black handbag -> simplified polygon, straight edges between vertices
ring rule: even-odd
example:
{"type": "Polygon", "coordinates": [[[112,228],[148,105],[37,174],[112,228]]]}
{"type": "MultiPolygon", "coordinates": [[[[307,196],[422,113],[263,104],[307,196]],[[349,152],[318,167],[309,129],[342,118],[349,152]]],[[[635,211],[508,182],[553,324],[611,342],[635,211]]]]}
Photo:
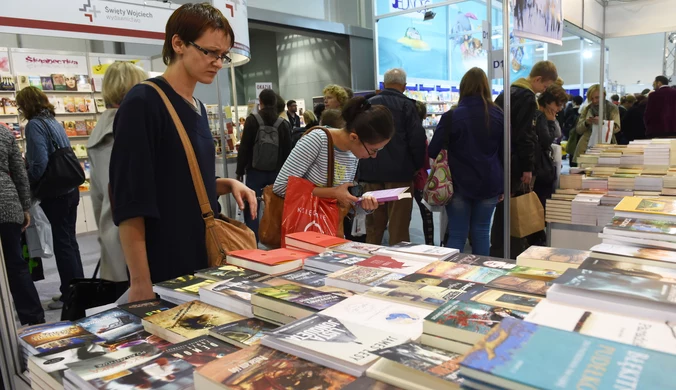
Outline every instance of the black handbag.
{"type": "Polygon", "coordinates": [[[121,282],[115,282],[96,278],[100,265],[100,259],[91,278],[77,278],[72,280],[69,285],[69,290],[64,300],[64,305],[62,309],[61,320],[75,321],[85,317],[87,309],[113,303],[129,289],[129,282],[125,281],[121,282]]]}
{"type": "Polygon", "coordinates": [[[74,152],[70,146],[60,148],[53,138],[49,127],[44,120],[38,118],[45,126],[49,138],[55,150],[49,157],[47,166],[44,173],[37,182],[32,185],[32,191],[35,198],[42,199],[50,198],[63,195],[67,193],[85,182],[85,173],[74,152]]]}

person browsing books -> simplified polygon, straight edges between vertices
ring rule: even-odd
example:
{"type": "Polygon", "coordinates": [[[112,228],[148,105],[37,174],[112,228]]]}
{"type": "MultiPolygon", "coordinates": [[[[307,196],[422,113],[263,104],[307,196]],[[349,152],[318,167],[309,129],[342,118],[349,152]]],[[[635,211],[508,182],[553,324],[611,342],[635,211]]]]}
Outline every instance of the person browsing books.
{"type": "MultiPolygon", "coordinates": [[[[346,123],[342,129],[329,129],[333,141],[335,165],[334,176],[334,188],[325,188],[327,180],[328,150],[328,137],[323,131],[314,131],[302,137],[289,156],[276,179],[273,190],[278,196],[285,197],[290,176],[300,177],[308,180],[318,187],[312,192],[316,197],[337,199],[342,205],[349,205],[358,202],[358,198],[350,194],[348,190],[353,184],[359,159],[374,158],[390,140],[394,132],[394,126],[391,113],[385,106],[372,105],[362,97],[355,97],[348,101],[342,111],[342,116],[346,123]]],[[[359,203],[364,210],[374,210],[379,206],[375,199],[367,197],[359,203]]]]}
{"type": "Polygon", "coordinates": [[[444,147],[448,150],[448,162],[455,192],[446,207],[448,218],[448,240],[445,246],[463,251],[469,234],[474,255],[488,255],[490,250],[489,238],[491,219],[499,198],[503,193],[503,111],[493,103],[489,83],[484,71],[476,67],[469,70],[463,77],[460,84],[460,99],[457,107],[445,113],[441,118],[428,149],[429,156],[437,156],[444,147]]]}
{"type": "MultiPolygon", "coordinates": [[[[113,125],[115,140],[111,156],[110,173],[114,222],[119,226],[120,239],[130,275],[129,302],[155,298],[151,284],[188,274],[208,266],[204,224],[183,145],[173,121],[158,92],[150,85],[140,84],[128,92],[119,108],[113,125]]],[[[232,193],[240,209],[244,209],[245,200],[251,205],[250,215],[256,217],[256,193],[235,179],[215,178],[215,149],[205,106],[193,96],[197,83],[211,84],[224,63],[230,63],[228,54],[235,40],[234,33],[227,19],[214,7],[206,3],[182,5],[173,13],[167,22],[163,52],[163,61],[168,67],[162,76],[150,80],[166,94],[183,124],[195,154],[211,208],[216,213],[219,209],[217,196],[232,193]]]]}

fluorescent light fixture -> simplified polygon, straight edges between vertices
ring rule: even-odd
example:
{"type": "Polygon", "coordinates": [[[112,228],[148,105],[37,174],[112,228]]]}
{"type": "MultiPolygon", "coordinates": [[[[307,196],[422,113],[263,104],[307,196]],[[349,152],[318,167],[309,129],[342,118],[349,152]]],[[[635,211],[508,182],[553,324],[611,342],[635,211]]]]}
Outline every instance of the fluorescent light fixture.
{"type": "Polygon", "coordinates": [[[586,59],[591,59],[592,57],[592,51],[590,50],[584,50],[583,53],[583,58],[586,59]]]}

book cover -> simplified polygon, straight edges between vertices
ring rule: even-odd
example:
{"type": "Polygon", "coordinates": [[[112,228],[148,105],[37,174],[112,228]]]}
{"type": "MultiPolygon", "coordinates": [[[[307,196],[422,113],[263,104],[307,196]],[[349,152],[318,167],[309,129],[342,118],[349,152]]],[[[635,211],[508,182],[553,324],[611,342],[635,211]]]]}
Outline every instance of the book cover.
{"type": "Polygon", "coordinates": [[[383,251],[390,252],[397,252],[416,255],[433,257],[443,259],[441,258],[446,258],[458,252],[456,249],[418,244],[407,242],[402,242],[382,249],[383,251]]]}
{"type": "MultiPolygon", "coordinates": [[[[41,77],[39,76],[27,76],[29,85],[37,88],[41,90],[43,90],[44,89],[42,83],[41,77]]],[[[51,78],[49,78],[50,83],[51,82],[51,78]]]]}
{"type": "Polygon", "coordinates": [[[317,246],[326,248],[346,243],[349,241],[342,238],[335,237],[314,232],[299,232],[286,235],[286,239],[290,239],[317,246]]]}
{"type": "Polygon", "coordinates": [[[267,251],[258,249],[252,250],[244,250],[232,251],[228,253],[228,257],[235,257],[262,264],[273,266],[291,261],[301,260],[314,255],[314,253],[292,250],[282,248],[267,251]]]}
{"type": "Polygon", "coordinates": [[[374,286],[390,280],[398,280],[407,275],[395,273],[389,271],[372,268],[356,266],[353,266],[333,273],[327,276],[330,278],[363,285],[370,286],[374,286]]]}
{"type": "Polygon", "coordinates": [[[425,320],[438,324],[471,332],[481,334],[487,334],[493,327],[501,322],[504,318],[511,317],[519,319],[524,319],[529,313],[473,302],[448,301],[426,317],[425,320]]]}
{"type": "Polygon", "coordinates": [[[102,342],[101,338],[92,334],[80,326],[67,321],[35,326],[20,331],[19,336],[21,340],[33,348],[38,353],[51,353],[66,349],[72,348],[82,344],[102,342]]]}
{"type": "Polygon", "coordinates": [[[83,318],[75,323],[91,333],[102,338],[107,341],[113,341],[127,336],[139,331],[143,330],[141,319],[138,317],[118,308],[113,308],[92,316],[83,318]]]}
{"type": "Polygon", "coordinates": [[[371,288],[365,295],[370,296],[388,298],[404,303],[421,304],[426,307],[435,308],[452,299],[456,299],[466,292],[461,290],[455,290],[443,287],[403,281],[390,281],[371,288]]]}
{"type": "Polygon", "coordinates": [[[375,268],[402,274],[411,274],[427,264],[410,260],[396,260],[388,256],[374,255],[355,264],[362,267],[375,268]]]}
{"type": "Polygon", "coordinates": [[[143,343],[146,343],[154,346],[160,350],[163,350],[173,344],[163,339],[144,330],[134,333],[123,338],[117,339],[113,341],[109,341],[102,344],[109,352],[113,352],[122,349],[143,343]]]}
{"type": "Polygon", "coordinates": [[[579,388],[592,386],[597,389],[665,389],[673,386],[673,380],[670,375],[664,375],[663,368],[676,365],[676,356],[647,350],[640,348],[537,325],[516,319],[506,318],[469,351],[461,363],[461,372],[470,379],[475,376],[474,372],[490,374],[489,381],[504,379],[500,383],[494,382],[498,387],[508,387],[513,382],[536,388],[551,388],[553,384],[560,388],[579,388]]]}
{"type": "Polygon", "coordinates": [[[401,390],[401,388],[384,383],[368,377],[361,377],[356,380],[345,387],[343,387],[343,390],[401,390]]]}
{"type": "Polygon", "coordinates": [[[402,303],[382,300],[361,295],[355,295],[321,312],[321,314],[382,330],[410,337],[416,339],[423,333],[422,324],[423,320],[431,311],[431,309],[417,307],[402,303]]]}
{"type": "MultiPolygon", "coordinates": [[[[17,85],[18,90],[21,90],[30,86],[30,76],[26,75],[18,75],[17,78],[17,85]]],[[[43,89],[40,86],[39,89],[43,89]]]]}
{"type": "Polygon", "coordinates": [[[216,326],[234,322],[242,319],[243,317],[237,314],[197,301],[191,301],[165,311],[158,313],[146,318],[144,321],[153,324],[189,339],[208,334],[208,330],[216,326]]]}
{"type": "MultiPolygon", "coordinates": [[[[337,287],[330,286],[326,285],[322,286],[313,286],[279,277],[274,278],[265,280],[265,284],[267,284],[274,287],[289,284],[296,284],[300,286],[303,286],[314,289],[319,291],[331,293],[346,297],[354,295],[355,294],[351,291],[337,287]]],[[[324,283],[328,275],[321,274],[324,278],[324,283]]],[[[314,272],[312,271],[305,271],[308,272],[314,272]]],[[[302,272],[301,270],[296,272],[302,272]]]]}
{"type": "Polygon", "coordinates": [[[94,100],[91,98],[85,97],[84,100],[86,107],[87,111],[86,112],[94,113],[96,112],[96,108],[94,100]]]}
{"type": "Polygon", "coordinates": [[[612,230],[619,230],[640,233],[652,233],[672,235],[676,235],[676,222],[658,220],[642,219],[632,218],[614,217],[611,222],[611,223],[605,227],[612,230]]]}
{"type": "Polygon", "coordinates": [[[256,318],[249,318],[231,323],[218,326],[211,329],[210,334],[219,336],[219,338],[229,340],[236,345],[242,344],[248,346],[258,345],[264,334],[277,328],[277,326],[256,318]]]}
{"type": "Polygon", "coordinates": [[[214,361],[198,369],[196,377],[201,376],[208,379],[212,382],[219,383],[230,389],[241,390],[274,389],[308,389],[339,390],[356,379],[355,377],[342,373],[276,350],[260,346],[256,346],[243,349],[228,356],[227,361],[214,361]]]}
{"type": "Polygon", "coordinates": [[[517,266],[515,260],[510,259],[508,260],[499,258],[462,253],[456,253],[444,261],[460,264],[466,264],[488,268],[510,270],[517,266]]]}
{"type": "MultiPolygon", "coordinates": [[[[65,77],[63,74],[52,74],[51,77],[52,84],[53,86],[53,90],[60,91],[65,91],[67,90],[65,77]]],[[[44,88],[44,83],[43,85],[43,90],[44,88]]]]}
{"type": "Polygon", "coordinates": [[[142,318],[170,309],[176,306],[175,304],[166,301],[161,299],[151,299],[149,300],[139,301],[131,303],[123,304],[118,305],[118,308],[126,311],[132,314],[137,317],[142,318]]]}
{"type": "Polygon", "coordinates": [[[94,378],[88,382],[97,389],[155,389],[178,390],[194,390],[194,381],[193,379],[194,367],[186,361],[165,354],[148,361],[120,371],[109,376],[94,378]]]}
{"type": "Polygon", "coordinates": [[[471,301],[499,307],[526,312],[530,312],[543,298],[532,295],[514,292],[509,292],[491,289],[474,289],[458,296],[458,300],[465,301],[471,301]]]}
{"type": "Polygon", "coordinates": [[[614,208],[615,212],[628,212],[646,214],[654,214],[666,216],[676,216],[676,201],[668,201],[652,199],[646,199],[639,197],[626,197],[614,208]]]}
{"type": "Polygon", "coordinates": [[[462,355],[416,343],[408,342],[403,344],[374,351],[373,354],[385,359],[401,364],[405,366],[445,380],[452,383],[461,384],[462,380],[459,376],[460,363],[462,360],[462,355]]]}
{"type": "Polygon", "coordinates": [[[54,107],[55,113],[65,113],[65,107],[64,103],[63,98],[56,97],[51,95],[48,99],[49,103],[53,105],[54,107]]]}
{"type": "Polygon", "coordinates": [[[371,191],[364,193],[360,199],[367,197],[371,197],[376,199],[379,203],[383,203],[395,201],[408,198],[411,198],[411,193],[405,191],[408,191],[409,187],[402,187],[402,188],[379,190],[375,191],[371,191]]]}
{"type": "Polygon", "coordinates": [[[345,299],[345,297],[308,288],[293,284],[287,284],[285,285],[256,289],[256,294],[295,304],[307,309],[318,311],[326,309],[345,299]]]}
{"type": "Polygon", "coordinates": [[[76,125],[75,121],[64,121],[63,124],[66,135],[69,137],[77,136],[76,127],[76,125]]]}
{"type": "Polygon", "coordinates": [[[266,276],[265,274],[249,270],[237,266],[225,264],[221,266],[204,269],[196,271],[195,274],[207,279],[218,280],[228,280],[237,277],[249,280],[257,280],[266,276]]]}
{"type": "Polygon", "coordinates": [[[530,278],[538,278],[546,280],[550,280],[558,278],[562,273],[556,270],[546,269],[531,267],[518,266],[509,271],[510,275],[520,276],[530,278]]]}
{"type": "Polygon", "coordinates": [[[88,111],[88,107],[85,101],[84,97],[74,97],[74,102],[76,110],[76,112],[83,113],[89,112],[88,111]]]}
{"type": "Polygon", "coordinates": [[[188,293],[192,295],[199,296],[199,287],[204,287],[215,282],[214,280],[197,277],[193,275],[186,275],[179,277],[166,281],[155,284],[155,286],[173,290],[177,292],[183,292],[188,293]]]}
{"type": "Polygon", "coordinates": [[[226,356],[239,350],[234,346],[209,336],[201,336],[171,346],[165,349],[164,353],[173,357],[184,360],[196,368],[203,366],[212,361],[226,356]]]}
{"type": "Polygon", "coordinates": [[[96,126],[97,122],[96,120],[91,120],[87,119],[89,120],[85,120],[86,132],[87,135],[91,135],[91,134],[96,126]]]}
{"type": "Polygon", "coordinates": [[[634,257],[649,260],[672,263],[676,263],[676,251],[671,251],[662,249],[644,248],[622,245],[600,244],[591,248],[592,252],[604,253],[617,256],[630,257],[634,257]]]}
{"type": "Polygon", "coordinates": [[[18,108],[16,100],[12,99],[4,98],[2,100],[4,107],[4,113],[8,115],[17,115],[18,113],[18,108]]]}
{"type": "Polygon", "coordinates": [[[551,285],[551,282],[537,279],[529,279],[516,276],[506,275],[497,278],[488,283],[487,287],[506,290],[519,292],[536,295],[545,296],[547,291],[551,285]]]}
{"type": "Polygon", "coordinates": [[[552,282],[555,284],[559,284],[567,287],[622,297],[636,298],[649,301],[674,304],[676,301],[676,284],[667,283],[657,280],[606,272],[594,271],[585,269],[581,270],[571,270],[567,271],[560,277],[552,282]]]}
{"type": "Polygon", "coordinates": [[[63,103],[64,109],[66,113],[75,113],[77,112],[77,108],[75,104],[75,100],[73,97],[67,96],[63,98],[63,103]]]}
{"type": "Polygon", "coordinates": [[[65,78],[65,82],[66,88],[64,88],[68,91],[77,91],[78,77],[75,75],[66,75],[65,78]]]}
{"type": "Polygon", "coordinates": [[[81,136],[86,136],[87,134],[87,129],[84,121],[76,121],[75,123],[75,127],[76,135],[81,136]]]}
{"type": "Polygon", "coordinates": [[[350,241],[340,245],[332,247],[332,251],[341,252],[355,255],[365,257],[369,257],[378,250],[384,248],[383,246],[379,245],[363,243],[355,242],[350,241]]]}
{"type": "Polygon", "coordinates": [[[248,302],[251,300],[251,295],[255,290],[270,287],[267,284],[237,277],[228,280],[217,282],[205,287],[204,288],[213,292],[233,297],[248,302]]]}
{"type": "Polygon", "coordinates": [[[528,259],[541,260],[559,263],[563,263],[575,265],[579,265],[587,258],[591,255],[591,252],[572,249],[537,246],[534,245],[529,247],[526,251],[522,252],[517,258],[517,262],[520,259],[528,259]]]}
{"type": "Polygon", "coordinates": [[[154,346],[146,343],[143,343],[122,349],[82,361],[67,363],[67,367],[72,371],[72,375],[80,378],[85,381],[90,381],[96,378],[104,378],[125,371],[137,365],[145,363],[155,358],[159,357],[162,352],[154,346]]]}
{"type": "Polygon", "coordinates": [[[96,111],[100,113],[104,112],[106,109],[105,103],[103,99],[101,98],[95,98],[95,101],[96,111]]]}
{"type": "Polygon", "coordinates": [[[467,264],[461,264],[443,261],[437,261],[426,265],[415,272],[418,274],[428,275],[446,279],[452,279],[470,281],[485,284],[498,277],[506,274],[508,271],[503,269],[479,267],[467,264]]]}
{"type": "Polygon", "coordinates": [[[1,77],[0,78],[0,90],[3,91],[15,91],[16,89],[15,81],[14,76],[9,75],[5,75],[1,77]]]}
{"type": "Polygon", "coordinates": [[[321,274],[313,271],[303,270],[298,270],[285,274],[277,276],[277,278],[307,286],[315,288],[325,286],[325,282],[327,275],[321,274]]]}
{"type": "Polygon", "coordinates": [[[380,349],[401,344],[408,341],[408,337],[391,333],[378,329],[364,326],[327,316],[316,314],[309,317],[295,321],[273,331],[262,341],[263,345],[267,345],[267,341],[271,339],[302,348],[314,354],[324,355],[360,366],[367,366],[379,358],[370,352],[380,349]]]}
{"type": "Polygon", "coordinates": [[[483,285],[484,284],[473,282],[465,281],[454,279],[443,279],[435,276],[415,273],[402,278],[400,281],[422,284],[432,286],[436,286],[454,290],[468,291],[483,285]]]}
{"type": "Polygon", "coordinates": [[[356,264],[364,260],[364,257],[343,253],[331,251],[327,251],[307,258],[305,260],[306,263],[310,262],[327,264],[340,266],[345,268],[356,264]]]}
{"type": "Polygon", "coordinates": [[[76,76],[77,80],[77,90],[80,91],[87,92],[91,92],[92,88],[90,79],[88,75],[78,75],[76,76]]]}
{"type": "Polygon", "coordinates": [[[623,262],[601,259],[591,258],[586,259],[577,269],[585,269],[594,271],[614,273],[628,276],[632,276],[651,279],[671,283],[676,283],[676,270],[661,267],[623,262]]]}
{"type": "Polygon", "coordinates": [[[42,90],[45,91],[50,91],[54,90],[54,85],[52,81],[52,78],[47,76],[41,76],[40,78],[42,90]]]}
{"type": "Polygon", "coordinates": [[[29,359],[34,365],[52,377],[59,383],[63,382],[64,371],[68,369],[68,364],[84,361],[105,355],[108,351],[104,347],[97,344],[90,343],[86,343],[73,348],[64,350],[54,353],[46,353],[30,356],[29,359]]]}

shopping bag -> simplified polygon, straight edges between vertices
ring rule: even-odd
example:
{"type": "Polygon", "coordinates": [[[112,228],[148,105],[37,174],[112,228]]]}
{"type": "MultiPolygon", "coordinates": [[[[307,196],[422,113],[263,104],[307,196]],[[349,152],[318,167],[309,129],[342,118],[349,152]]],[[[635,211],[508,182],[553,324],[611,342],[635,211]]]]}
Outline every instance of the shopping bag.
{"type": "Polygon", "coordinates": [[[441,151],[434,161],[423,192],[423,199],[427,205],[434,207],[445,206],[450,202],[454,192],[452,179],[448,160],[447,149],[442,149],[441,151]]]}
{"type": "MultiPolygon", "coordinates": [[[[339,237],[344,237],[342,222],[349,209],[341,209],[335,199],[328,199],[316,197],[312,193],[315,187],[314,184],[305,179],[294,177],[289,177],[283,212],[282,221],[281,237],[285,237],[287,234],[299,232],[316,232],[327,235],[339,237]]],[[[281,247],[285,247],[282,239],[281,247]]]]}
{"type": "Polygon", "coordinates": [[[522,238],[534,233],[541,231],[545,228],[544,214],[544,210],[540,201],[535,192],[531,191],[518,196],[511,197],[510,218],[510,231],[512,237],[522,238]]]}
{"type": "Polygon", "coordinates": [[[602,126],[596,125],[592,125],[592,132],[588,147],[589,149],[599,143],[604,144],[610,144],[612,141],[614,133],[613,134],[614,126],[614,121],[610,120],[604,120],[602,126]]]}
{"type": "Polygon", "coordinates": [[[53,256],[53,242],[51,225],[44,212],[37,202],[30,207],[29,212],[31,219],[30,224],[26,230],[26,240],[29,252],[29,256],[32,258],[49,258],[53,256]]]}
{"type": "Polygon", "coordinates": [[[22,256],[28,265],[28,268],[32,279],[34,282],[46,279],[45,278],[44,273],[44,268],[43,263],[41,258],[37,257],[31,257],[29,253],[28,246],[26,242],[26,236],[25,232],[21,235],[22,256]]]}

